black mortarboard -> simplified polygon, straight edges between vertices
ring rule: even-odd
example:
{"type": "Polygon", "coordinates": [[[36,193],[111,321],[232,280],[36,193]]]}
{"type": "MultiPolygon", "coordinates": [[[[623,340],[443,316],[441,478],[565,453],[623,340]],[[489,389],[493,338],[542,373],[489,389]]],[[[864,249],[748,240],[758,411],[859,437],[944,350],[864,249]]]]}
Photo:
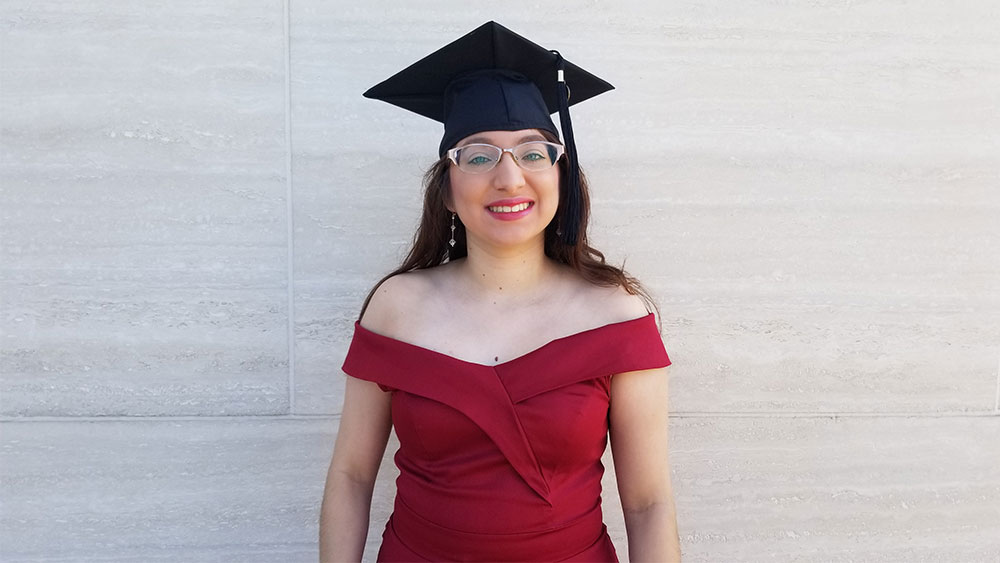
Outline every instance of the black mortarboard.
{"type": "Polygon", "coordinates": [[[561,227],[564,241],[571,245],[576,243],[580,204],[578,162],[568,106],[613,89],[612,85],[563,59],[558,52],[548,50],[494,22],[489,22],[413,64],[365,92],[364,97],[382,100],[443,123],[445,130],[439,149],[439,157],[465,136],[481,131],[498,130],[540,129],[559,135],[549,115],[558,111],[569,164],[568,190],[561,227]]]}

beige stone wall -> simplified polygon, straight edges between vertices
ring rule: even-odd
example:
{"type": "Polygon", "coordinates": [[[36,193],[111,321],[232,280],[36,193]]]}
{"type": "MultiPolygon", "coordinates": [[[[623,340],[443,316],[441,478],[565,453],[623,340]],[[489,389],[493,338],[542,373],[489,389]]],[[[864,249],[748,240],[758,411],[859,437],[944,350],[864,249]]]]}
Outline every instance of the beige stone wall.
{"type": "MultiPolygon", "coordinates": [[[[440,130],[435,123],[359,96],[368,86],[492,18],[611,81],[618,89],[573,109],[580,155],[593,185],[595,242],[649,285],[661,304],[665,343],[672,357],[672,454],[682,545],[689,561],[996,561],[1000,556],[1000,29],[1000,12],[991,2],[508,2],[504,3],[275,0],[150,3],[5,0],[0,10],[0,555],[3,561],[315,560],[318,506],[342,397],[341,363],[365,292],[405,251],[417,219],[420,175],[434,157],[440,130]]],[[[374,504],[370,559],[391,503],[393,471],[388,454],[374,504]]],[[[625,559],[624,532],[610,473],[605,502],[610,527],[625,559]]]]}

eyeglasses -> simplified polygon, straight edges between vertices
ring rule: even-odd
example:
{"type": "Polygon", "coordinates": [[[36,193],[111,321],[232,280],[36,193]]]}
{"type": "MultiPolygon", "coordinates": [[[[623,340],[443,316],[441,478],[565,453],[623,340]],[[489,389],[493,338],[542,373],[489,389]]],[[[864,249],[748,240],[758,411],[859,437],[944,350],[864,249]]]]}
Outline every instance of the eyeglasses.
{"type": "Polygon", "coordinates": [[[527,171],[542,171],[551,168],[564,153],[565,148],[561,144],[541,141],[530,141],[511,148],[503,149],[493,145],[481,143],[474,143],[451,149],[447,152],[448,158],[464,172],[472,174],[479,174],[488,172],[497,166],[504,153],[509,153],[518,166],[527,171]]]}

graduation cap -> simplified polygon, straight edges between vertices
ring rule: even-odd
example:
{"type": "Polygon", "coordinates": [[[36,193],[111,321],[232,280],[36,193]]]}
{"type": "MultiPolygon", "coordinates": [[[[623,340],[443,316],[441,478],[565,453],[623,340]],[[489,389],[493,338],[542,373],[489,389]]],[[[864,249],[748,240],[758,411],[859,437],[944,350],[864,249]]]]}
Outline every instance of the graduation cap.
{"type": "Polygon", "coordinates": [[[578,161],[568,107],[612,89],[612,85],[562,58],[558,52],[548,50],[496,23],[491,21],[427,56],[366,91],[363,96],[384,101],[443,123],[444,133],[439,149],[439,157],[464,137],[480,131],[538,129],[560,135],[549,115],[558,111],[569,165],[568,191],[560,225],[564,242],[575,246],[579,228],[580,201],[578,161]]]}

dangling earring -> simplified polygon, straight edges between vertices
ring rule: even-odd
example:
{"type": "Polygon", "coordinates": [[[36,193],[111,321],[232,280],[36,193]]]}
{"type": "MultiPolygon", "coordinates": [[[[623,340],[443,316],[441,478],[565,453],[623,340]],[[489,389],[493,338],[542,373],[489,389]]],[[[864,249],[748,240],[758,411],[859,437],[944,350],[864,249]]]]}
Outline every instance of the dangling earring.
{"type": "Polygon", "coordinates": [[[454,247],[456,243],[455,236],[455,229],[456,231],[455,221],[456,215],[453,211],[451,218],[451,227],[450,225],[451,232],[451,237],[448,242],[451,247],[454,247]]]}

